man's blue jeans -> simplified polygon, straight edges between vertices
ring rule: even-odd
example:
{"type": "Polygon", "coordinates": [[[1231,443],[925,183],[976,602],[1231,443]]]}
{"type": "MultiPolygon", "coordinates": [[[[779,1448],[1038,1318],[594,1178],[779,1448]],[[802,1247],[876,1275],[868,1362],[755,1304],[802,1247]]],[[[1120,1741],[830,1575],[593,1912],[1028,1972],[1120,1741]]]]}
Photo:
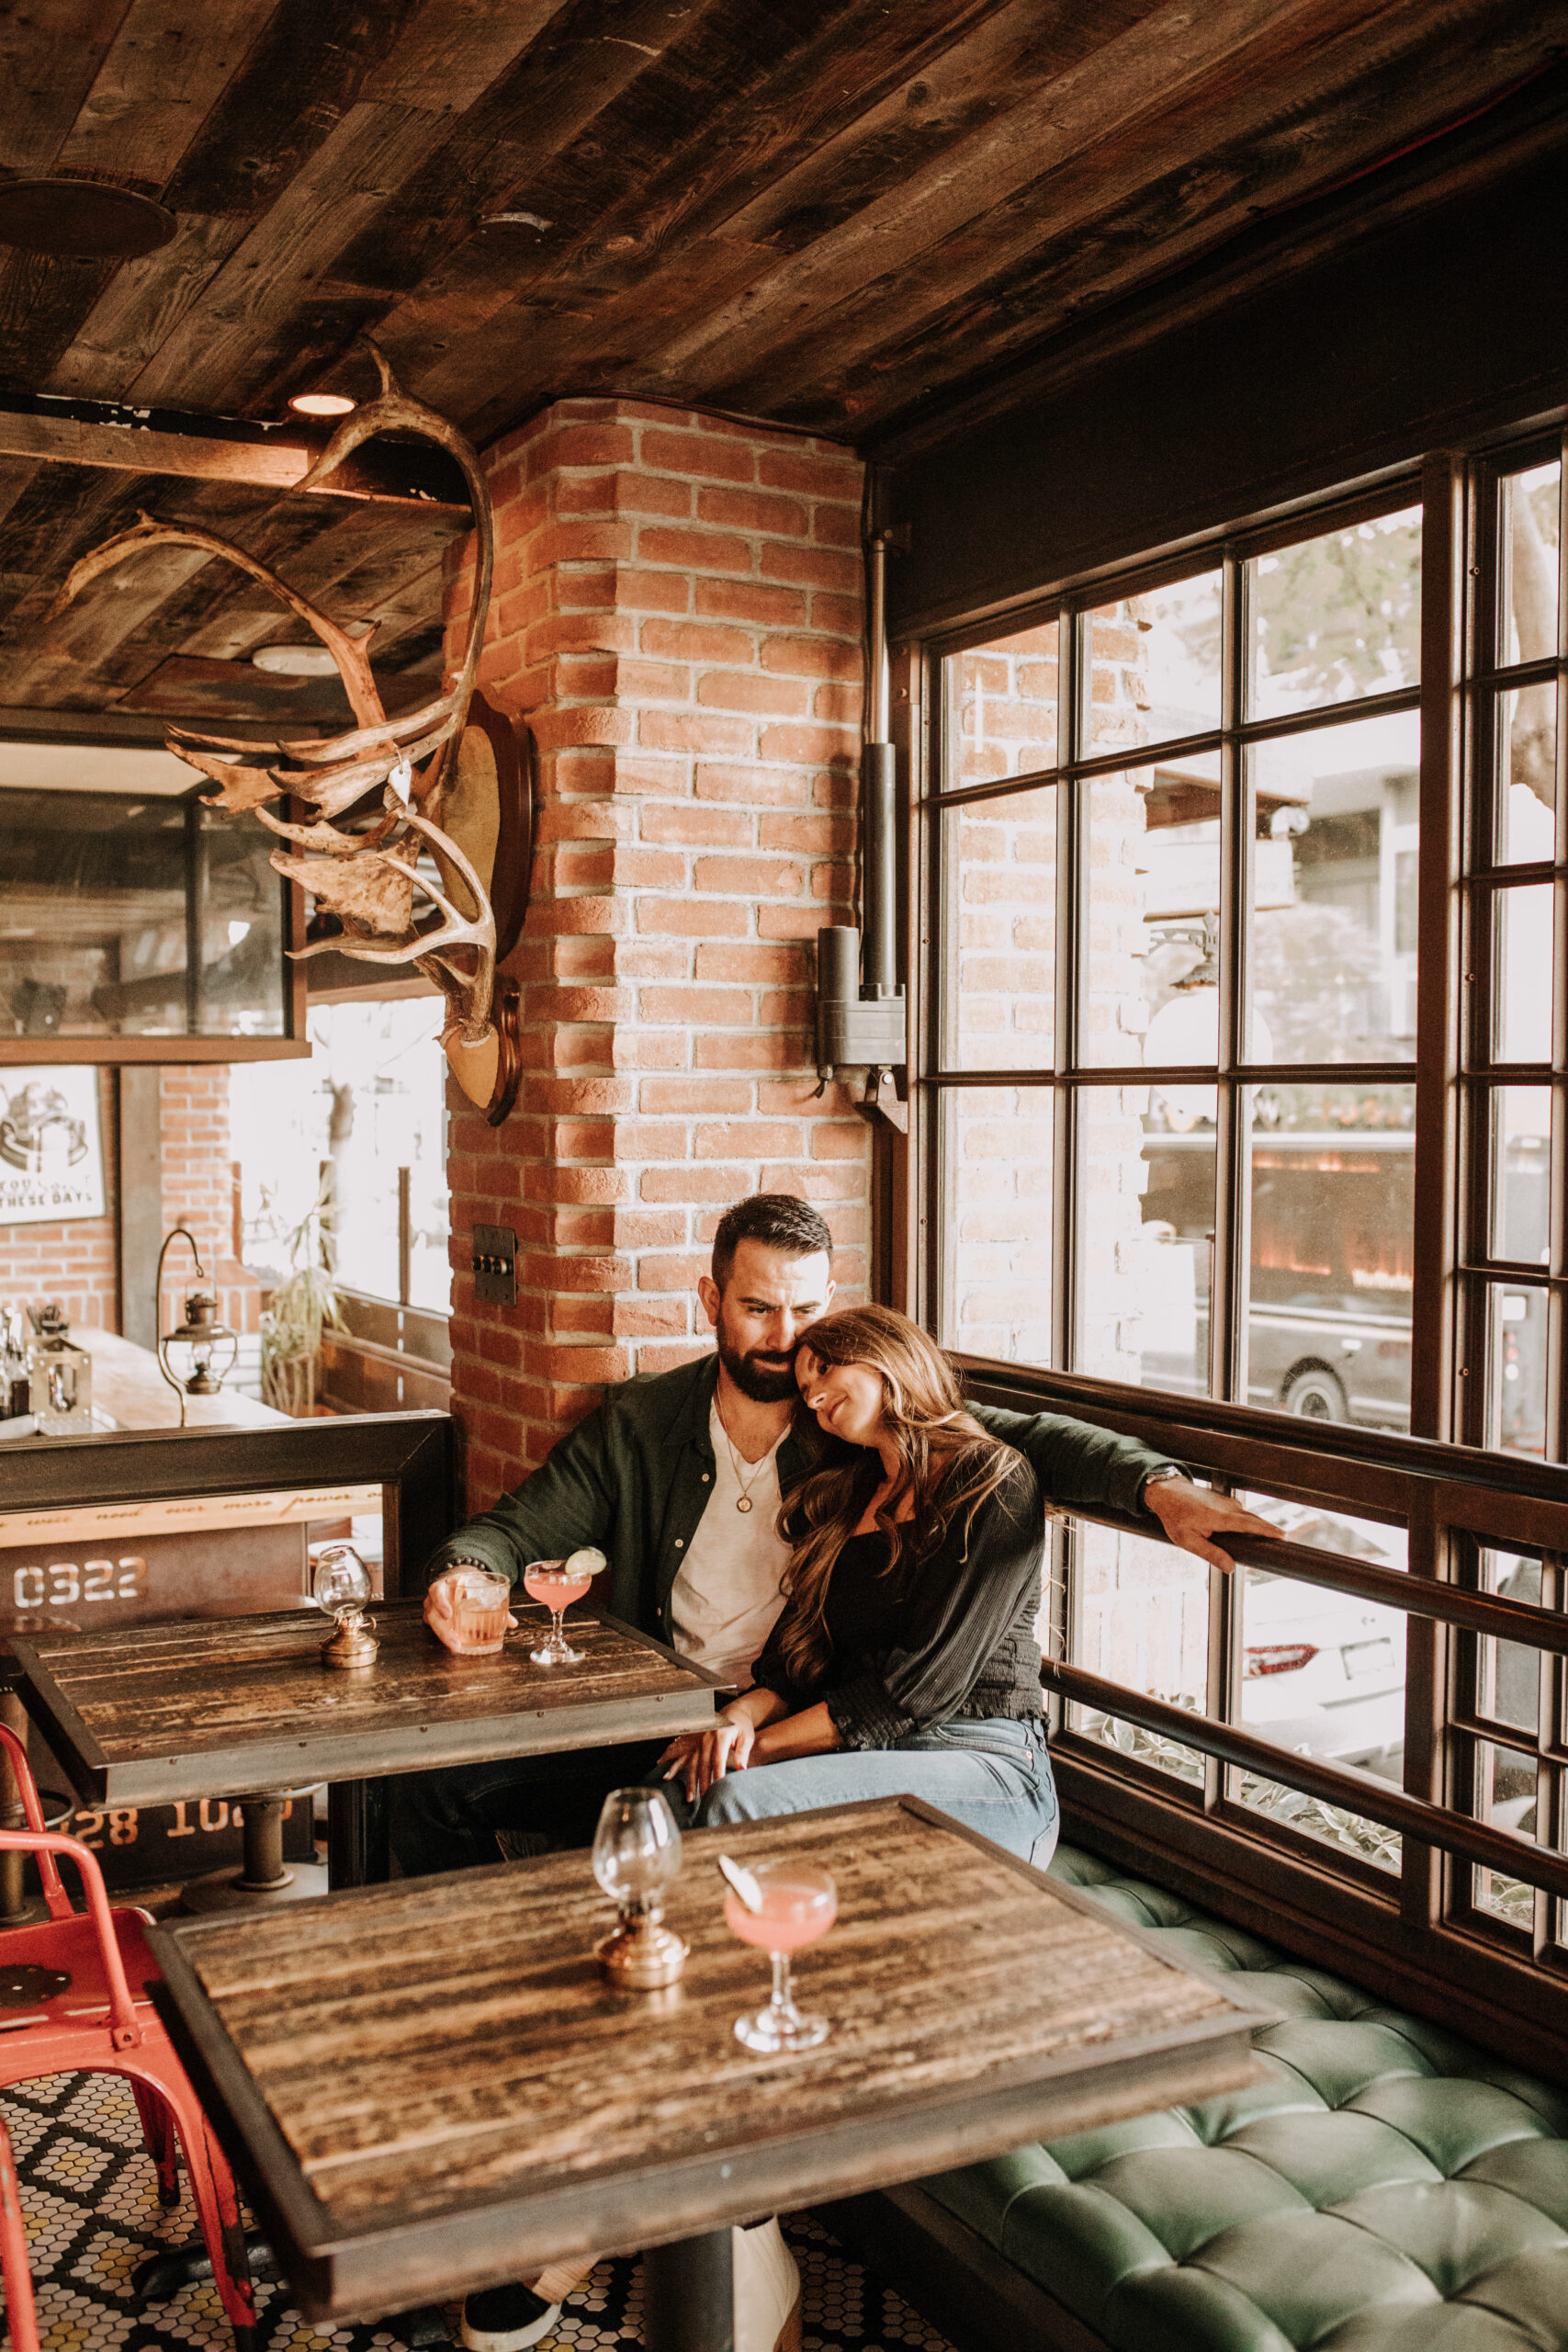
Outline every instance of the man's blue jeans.
{"type": "Polygon", "coordinates": [[[1042,1723],[992,1719],[959,1720],[912,1736],[895,1748],[843,1750],[729,1772],[693,1808],[675,1781],[663,1784],[684,1826],[713,1826],[807,1812],[846,1802],[898,1794],[918,1796],[1043,1869],[1055,1848],[1059,1812],[1042,1723]]]}

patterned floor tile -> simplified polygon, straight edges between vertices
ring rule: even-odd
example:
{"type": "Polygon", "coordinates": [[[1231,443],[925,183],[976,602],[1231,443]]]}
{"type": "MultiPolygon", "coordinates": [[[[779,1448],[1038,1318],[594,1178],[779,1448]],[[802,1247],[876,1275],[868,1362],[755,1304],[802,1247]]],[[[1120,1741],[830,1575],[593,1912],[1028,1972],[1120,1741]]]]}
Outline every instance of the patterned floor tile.
{"type": "MultiPolygon", "coordinates": [[[[113,2075],[62,2075],[11,2087],[0,2105],[17,2154],[33,2273],[41,2352],[232,2352],[232,2338],[214,2285],[197,2281],[165,2304],[141,2303],[133,2291],[131,2273],[151,2255],[194,2233],[189,2199],[172,2214],[162,2209],[129,2085],[113,2075]]],[[[953,2352],[952,2346],[890,2288],[845,2254],[811,2214],[785,2216],[784,2231],[801,2270],[804,2352],[953,2352]]],[[[641,2265],[628,2257],[601,2262],[575,2290],[539,2352],[641,2352],[641,2265]]],[[[256,2286],[260,2352],[409,2352],[394,2321],[354,2326],[310,2324],[292,2307],[286,2285],[264,2278],[256,2286]]],[[[446,2314],[456,2343],[457,2307],[446,2314]]]]}

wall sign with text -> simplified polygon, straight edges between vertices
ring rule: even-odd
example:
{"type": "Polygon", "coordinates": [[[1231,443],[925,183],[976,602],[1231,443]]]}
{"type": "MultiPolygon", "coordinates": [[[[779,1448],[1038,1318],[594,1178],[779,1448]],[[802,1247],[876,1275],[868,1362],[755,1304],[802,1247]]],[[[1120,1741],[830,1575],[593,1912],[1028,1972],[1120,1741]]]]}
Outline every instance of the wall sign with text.
{"type": "Polygon", "coordinates": [[[0,1226],[98,1218],[107,1214],[98,1108],[98,1076],[93,1067],[24,1067],[0,1070],[0,1226]]]}

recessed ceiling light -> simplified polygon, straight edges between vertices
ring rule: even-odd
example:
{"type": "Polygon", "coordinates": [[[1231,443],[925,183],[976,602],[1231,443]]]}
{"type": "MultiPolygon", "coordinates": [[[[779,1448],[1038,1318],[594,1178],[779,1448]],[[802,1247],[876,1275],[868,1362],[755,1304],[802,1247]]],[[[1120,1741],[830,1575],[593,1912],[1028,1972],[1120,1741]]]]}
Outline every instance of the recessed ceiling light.
{"type": "Polygon", "coordinates": [[[123,260],[142,256],[168,243],[177,232],[175,217],[162,205],[130,189],[97,181],[62,177],[17,178],[0,186],[0,243],[44,254],[123,260]]]}
{"type": "Polygon", "coordinates": [[[283,676],[312,678],[337,674],[337,667],[329,648],[317,644],[270,644],[257,649],[251,656],[252,664],[264,672],[283,676]]]}
{"type": "Polygon", "coordinates": [[[292,397],[288,404],[295,413],[312,417],[338,417],[353,412],[359,403],[344,394],[326,392],[306,392],[292,397]]]}

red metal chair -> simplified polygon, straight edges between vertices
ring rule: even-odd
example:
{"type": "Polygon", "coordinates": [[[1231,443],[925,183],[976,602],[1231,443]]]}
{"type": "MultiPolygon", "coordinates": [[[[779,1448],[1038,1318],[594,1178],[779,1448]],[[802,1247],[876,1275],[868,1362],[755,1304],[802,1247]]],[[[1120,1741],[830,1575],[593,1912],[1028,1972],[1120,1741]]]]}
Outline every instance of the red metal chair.
{"type": "Polygon", "coordinates": [[[8,2133],[0,2122],[0,2273],[3,2277],[11,2352],[39,2352],[28,2254],[14,2157],[8,2133]]]}
{"type": "Polygon", "coordinates": [[[0,1935],[0,1976],[8,2012],[0,2020],[0,2086],[67,2072],[116,2072],[130,2081],[165,2206],[178,2203],[177,2134],[216,2285],[235,2333],[237,2352],[254,2352],[256,2313],[233,2177],[165,2030],[144,1992],[161,1974],[144,1937],[148,1916],[134,1908],[110,1908],[96,1858],[76,1839],[46,1831],[23,1743],[0,1724],[28,1828],[0,1832],[0,1850],[19,1850],[35,1856],[49,1920],[0,1935]],[[56,1856],[69,1856],[81,1873],[86,1915],[75,1913],[60,1878],[56,1856]]]}

